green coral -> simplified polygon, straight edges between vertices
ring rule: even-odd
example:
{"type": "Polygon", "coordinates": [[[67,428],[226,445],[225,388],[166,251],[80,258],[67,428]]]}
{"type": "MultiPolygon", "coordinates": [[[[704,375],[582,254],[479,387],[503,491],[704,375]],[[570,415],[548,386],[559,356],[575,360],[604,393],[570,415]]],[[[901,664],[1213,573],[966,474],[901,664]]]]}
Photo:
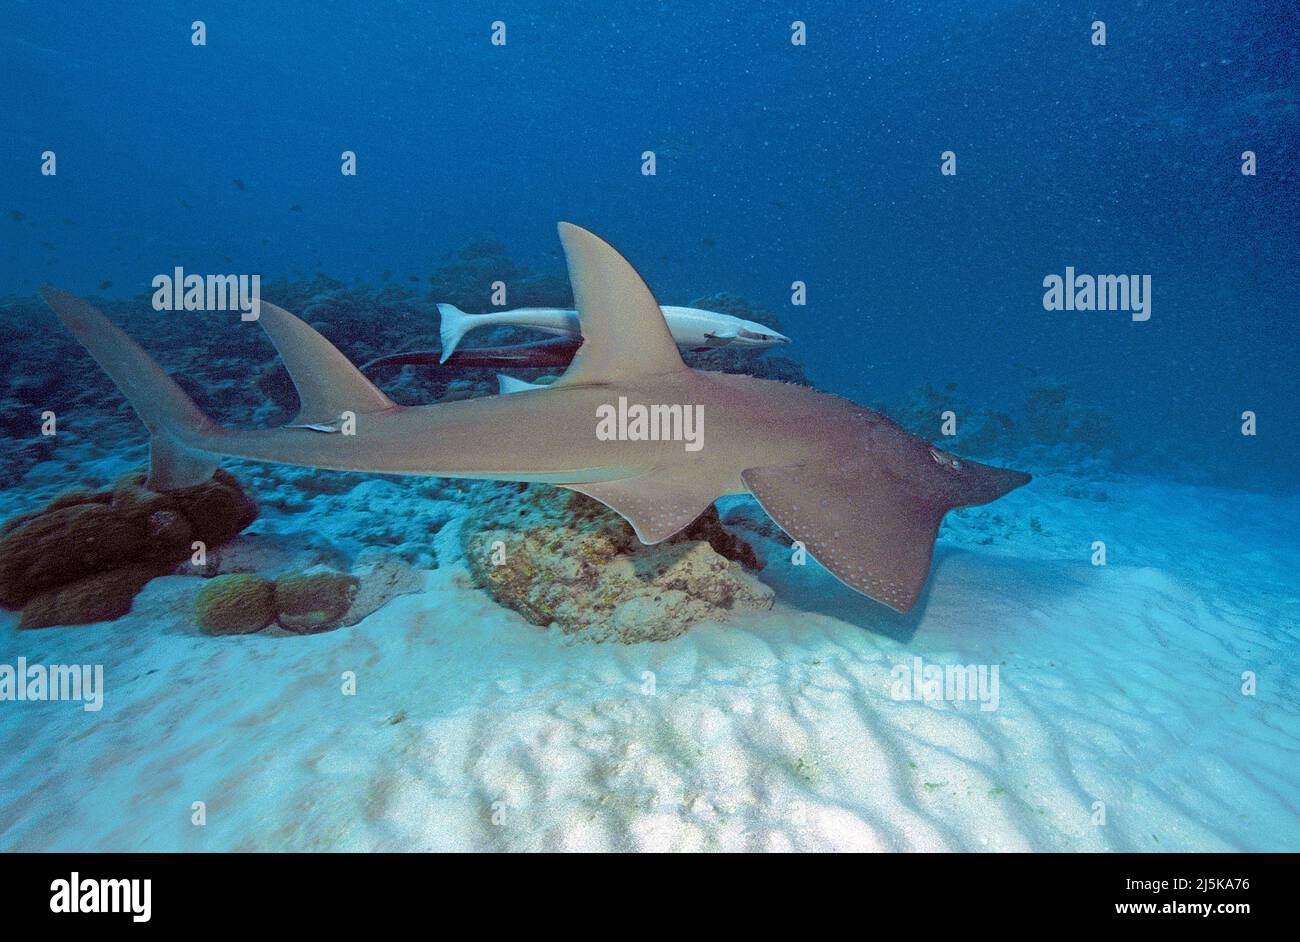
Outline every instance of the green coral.
{"type": "Polygon", "coordinates": [[[210,635],[229,635],[253,633],[267,627],[276,616],[276,596],[274,583],[260,576],[245,574],[232,574],[216,577],[205,584],[194,601],[196,621],[201,630],[210,635]]]}
{"type": "Polygon", "coordinates": [[[328,572],[305,575],[290,575],[282,577],[275,583],[275,603],[279,625],[286,630],[298,633],[319,632],[339,627],[350,609],[360,587],[357,577],[340,573],[328,572]]]}

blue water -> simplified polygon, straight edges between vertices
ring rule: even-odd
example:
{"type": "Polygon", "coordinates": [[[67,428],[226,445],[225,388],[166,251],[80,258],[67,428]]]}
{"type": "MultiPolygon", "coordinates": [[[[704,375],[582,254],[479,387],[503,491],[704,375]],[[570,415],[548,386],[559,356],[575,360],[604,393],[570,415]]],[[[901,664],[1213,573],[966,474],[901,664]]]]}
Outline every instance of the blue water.
{"type": "Polygon", "coordinates": [[[111,298],[141,295],[158,271],[261,272],[267,278],[322,272],[348,281],[425,278],[444,256],[475,237],[499,238],[521,264],[562,271],[554,222],[566,218],[598,231],[636,264],[665,304],[729,290],[775,309],[816,384],[871,403],[924,383],[957,383],[967,401],[1008,408],[1042,377],[1069,383],[1076,397],[1114,420],[1124,449],[1148,468],[1245,487],[1294,489],[1297,462],[1298,126],[1297,10],[1286,2],[1151,3],[1099,12],[1068,2],[817,3],[804,10],[777,3],[638,3],[211,3],[192,13],[134,4],[8,2],[0,16],[0,294],[31,296],[41,282],[111,298]],[[1135,324],[1123,313],[1044,311],[1042,278],[1071,266],[1090,273],[1150,273],[1153,317],[1135,324]],[[58,176],[39,175],[40,153],[57,152],[58,176]],[[789,305],[792,281],[808,283],[808,306],[789,305]],[[1242,411],[1258,413],[1259,435],[1240,435],[1242,411]],[[1091,45],[1089,23],[1105,19],[1108,45],[1091,45]],[[807,21],[807,46],[790,44],[790,22],[807,21]],[[341,151],[357,153],[357,176],[339,174],[341,151]],[[207,47],[190,44],[193,18],[205,19],[207,47]],[[657,151],[658,175],[641,175],[642,151],[657,151]],[[1240,174],[1240,153],[1256,151],[1258,175],[1240,174]],[[957,153],[957,176],[939,174],[942,151],[957,153]],[[490,44],[492,20],[507,24],[506,46],[490,44]]]}

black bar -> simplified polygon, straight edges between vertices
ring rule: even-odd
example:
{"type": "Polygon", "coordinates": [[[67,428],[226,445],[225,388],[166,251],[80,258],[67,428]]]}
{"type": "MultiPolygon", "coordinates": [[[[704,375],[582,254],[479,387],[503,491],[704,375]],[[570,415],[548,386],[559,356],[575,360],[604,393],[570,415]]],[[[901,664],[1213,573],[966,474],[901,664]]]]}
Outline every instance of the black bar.
{"type": "Polygon", "coordinates": [[[579,921],[611,906],[632,924],[676,923],[683,907],[707,909],[722,924],[796,917],[808,927],[845,918],[863,928],[919,921],[926,931],[1014,925],[1070,930],[1132,926],[1181,932],[1196,924],[1227,932],[1273,924],[1293,914],[1294,855],[1169,854],[1115,855],[901,855],[792,861],[790,856],[762,860],[632,860],[496,861],[431,859],[431,855],[93,855],[8,855],[0,859],[0,901],[7,928],[32,924],[84,928],[96,926],[222,929],[292,927],[296,932],[374,926],[375,920],[413,919],[439,926],[453,914],[469,928],[498,929],[503,918],[534,919],[538,932],[549,917],[579,921]],[[52,912],[52,900],[75,871],[84,896],[89,880],[149,880],[149,919],[137,921],[126,902],[136,899],[135,915],[143,914],[143,897],[124,897],[118,913],[52,912]],[[495,905],[472,902],[481,896],[495,905]]]}

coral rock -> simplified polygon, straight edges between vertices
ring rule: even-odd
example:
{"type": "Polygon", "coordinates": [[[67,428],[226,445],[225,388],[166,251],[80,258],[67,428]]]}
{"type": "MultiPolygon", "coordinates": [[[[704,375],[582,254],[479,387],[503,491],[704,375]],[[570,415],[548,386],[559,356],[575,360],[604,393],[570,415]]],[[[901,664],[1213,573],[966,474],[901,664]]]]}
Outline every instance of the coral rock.
{"type": "MultiPolygon", "coordinates": [[[[230,474],[219,470],[211,481],[195,487],[164,493],[146,490],[142,471],[125,477],[105,492],[72,491],[55,498],[44,509],[16,517],[0,528],[0,606],[19,607],[58,588],[81,583],[89,577],[131,569],[131,577],[123,576],[123,586],[135,585],[134,594],[144,583],[135,584],[138,571],[160,576],[191,555],[193,540],[203,540],[210,549],[231,538],[255,519],[257,508],[230,474]]],[[[102,620],[99,608],[68,624],[102,620]]],[[[119,615],[129,610],[129,600],[119,615]]]]}
{"type": "Polygon", "coordinates": [[[231,635],[257,632],[268,626],[276,615],[275,587],[272,582],[259,576],[244,574],[233,574],[215,578],[207,582],[198,593],[194,602],[196,621],[201,630],[210,635],[231,635]]]}
{"type": "Polygon", "coordinates": [[[59,626],[87,624],[117,619],[130,611],[134,597],[157,572],[153,567],[128,567],[96,574],[52,588],[31,598],[24,607],[17,627],[22,630],[59,626]]]}
{"type": "Polygon", "coordinates": [[[401,559],[380,552],[362,553],[351,572],[360,580],[360,586],[350,607],[340,623],[345,626],[354,625],[386,604],[392,599],[400,595],[418,592],[423,588],[423,579],[417,571],[401,559]]]}
{"type": "Polygon", "coordinates": [[[766,610],[773,604],[774,592],[716,550],[715,544],[737,557],[756,560],[749,545],[723,529],[714,510],[675,538],[653,546],[642,545],[624,520],[595,501],[553,488],[503,489],[463,525],[462,544],[473,576],[498,600],[540,627],[555,624],[565,633],[589,641],[631,643],[670,640],[700,621],[724,621],[735,612],[766,610]]]}
{"type": "Polygon", "coordinates": [[[292,575],[280,578],[275,584],[275,603],[278,625],[287,631],[298,633],[311,633],[329,630],[340,627],[356,599],[360,586],[360,580],[354,576],[340,573],[324,572],[306,575],[292,575]]]}

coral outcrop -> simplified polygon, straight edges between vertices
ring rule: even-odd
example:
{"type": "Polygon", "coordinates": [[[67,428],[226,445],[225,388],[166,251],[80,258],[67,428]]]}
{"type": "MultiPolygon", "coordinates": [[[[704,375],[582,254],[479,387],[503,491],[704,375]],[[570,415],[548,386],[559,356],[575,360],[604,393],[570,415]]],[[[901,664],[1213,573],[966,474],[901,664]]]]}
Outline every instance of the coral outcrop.
{"type": "Polygon", "coordinates": [[[359,588],[348,611],[340,622],[344,626],[354,625],[398,596],[418,592],[423,588],[423,579],[419,572],[401,559],[378,550],[370,550],[361,552],[350,571],[359,581],[359,588]]]}
{"type": "Polygon", "coordinates": [[[208,580],[194,599],[195,622],[204,633],[215,635],[251,634],[273,626],[289,634],[312,634],[354,625],[398,595],[419,591],[422,583],[417,572],[400,560],[379,552],[364,553],[350,573],[323,568],[287,573],[273,580],[254,573],[229,573],[208,580]]]}
{"type": "Polygon", "coordinates": [[[562,490],[541,486],[502,488],[484,501],[462,528],[462,546],[474,578],[498,600],[538,626],[557,625],[564,633],[586,641],[631,643],[670,640],[700,621],[723,621],[739,613],[769,609],[775,594],[744,568],[757,568],[759,562],[748,544],[725,529],[712,508],[684,532],[656,546],[642,546],[626,521],[594,500],[562,490]]]}
{"type": "Polygon", "coordinates": [[[149,578],[169,572],[180,562],[190,557],[196,540],[214,548],[230,539],[254,521],[258,509],[231,474],[219,470],[211,481],[195,487],[159,494],[144,487],[144,472],[127,474],[106,491],[73,491],[55,498],[43,509],[13,518],[0,527],[0,606],[25,609],[20,627],[41,627],[57,624],[82,624],[118,617],[130,609],[130,601],[149,578]]]}
{"type": "Polygon", "coordinates": [[[253,633],[265,628],[276,618],[276,599],[275,584],[259,576],[248,574],[230,574],[215,578],[207,582],[196,596],[194,604],[196,623],[204,633],[214,635],[232,635],[253,633]]]}
{"type": "Polygon", "coordinates": [[[333,572],[322,572],[311,574],[296,574],[283,577],[276,581],[274,589],[274,600],[277,621],[281,628],[293,633],[312,633],[334,629],[342,625],[359,591],[360,581],[354,576],[333,572]]]}
{"type": "Polygon", "coordinates": [[[160,573],[154,568],[149,566],[119,568],[81,578],[41,592],[27,600],[23,607],[17,628],[23,630],[115,620],[128,613],[135,597],[149,580],[160,573]]]}

